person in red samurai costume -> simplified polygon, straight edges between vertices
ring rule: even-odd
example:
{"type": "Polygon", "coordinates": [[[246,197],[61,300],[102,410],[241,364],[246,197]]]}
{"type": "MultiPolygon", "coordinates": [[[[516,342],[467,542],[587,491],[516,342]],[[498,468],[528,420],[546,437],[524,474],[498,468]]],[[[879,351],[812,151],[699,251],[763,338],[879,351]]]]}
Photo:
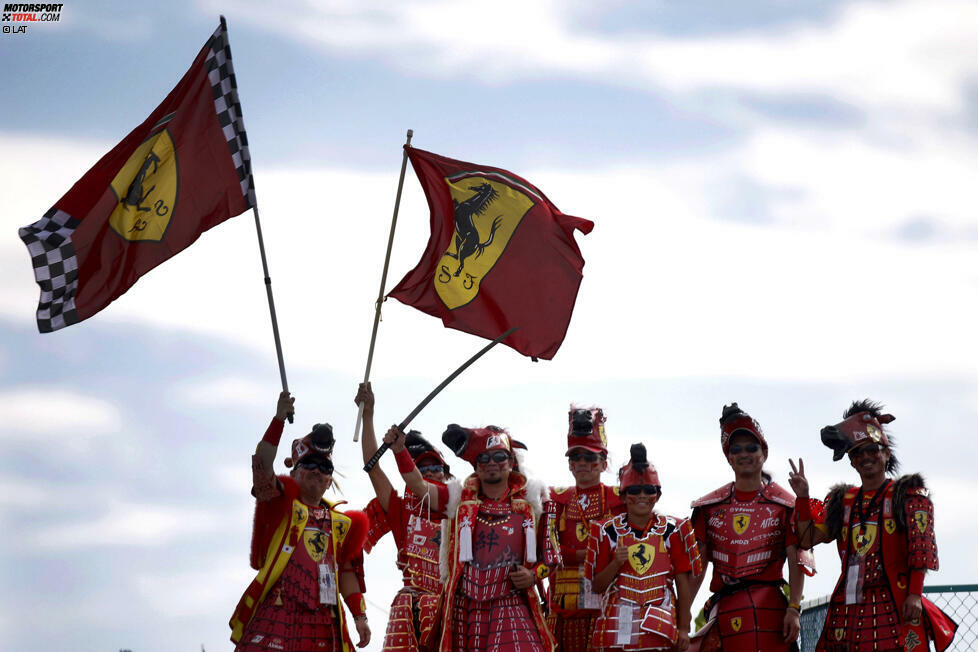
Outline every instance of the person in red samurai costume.
{"type": "Polygon", "coordinates": [[[352,645],[339,597],[344,599],[354,619],[360,647],[365,647],[370,639],[363,596],[362,546],[367,532],[366,515],[357,511],[339,512],[336,503],[324,499],[323,495],[333,482],[332,452],[334,441],[331,425],[317,423],[308,435],[292,442],[291,455],[284,463],[293,469],[289,475],[275,476],[272,467],[286,418],[292,414],[294,401],[286,391],[279,398],[276,413],[252,459],[253,484],[256,506],[252,543],[251,564],[259,572],[240,600],[230,621],[236,652],[255,652],[269,650],[293,652],[350,652],[352,645]]]}
{"type": "Polygon", "coordinates": [[[601,597],[593,592],[590,583],[584,576],[584,566],[590,522],[601,523],[625,511],[625,506],[619,496],[619,488],[605,485],[600,482],[601,473],[607,469],[607,442],[604,425],[606,418],[601,408],[578,409],[572,406],[569,412],[568,449],[566,454],[570,471],[575,481],[574,487],[555,487],[550,490],[550,502],[554,507],[554,516],[549,520],[552,530],[550,534],[559,548],[562,566],[550,573],[548,599],[550,611],[547,620],[560,652],[587,652],[595,620],[600,613],[601,597]]]}
{"type": "Polygon", "coordinates": [[[934,530],[933,506],[921,475],[905,475],[894,480],[886,476],[898,470],[892,438],[885,428],[895,417],[884,413],[880,404],[867,400],[854,402],[844,413],[842,422],[821,429],[821,442],[833,450],[833,461],[847,456],[861,480],[859,487],[847,484],[833,486],[824,503],[809,499],[809,487],[802,460],[791,462],[790,484],[797,497],[796,507],[800,543],[806,547],[825,542],[836,542],[843,570],[830,599],[826,621],[815,650],[826,652],[866,652],[878,650],[927,651],[931,640],[939,652],[951,644],[957,625],[922,594],[926,570],[938,570],[938,555],[934,530]]]}
{"type": "MultiPolygon", "coordinates": [[[[804,565],[813,567],[811,553],[800,549],[792,520],[795,498],[793,494],[772,481],[763,469],[768,453],[768,444],[758,423],[734,403],[723,408],[720,424],[720,441],[723,452],[734,473],[734,481],[692,502],[692,521],[704,566],[713,561],[713,572],[710,589],[713,593],[706,606],[707,624],[693,638],[691,649],[703,652],[785,652],[798,649],[796,642],[800,631],[800,604],[804,582],[804,565]],[[787,560],[789,597],[784,596],[782,573],[787,560]]],[[[692,589],[695,596],[706,573],[693,579],[692,589]]]]}
{"type": "Polygon", "coordinates": [[[603,609],[595,624],[592,639],[592,648],[634,651],[643,650],[686,650],[689,645],[690,610],[692,598],[690,587],[691,576],[703,571],[693,528],[688,520],[659,514],[653,509],[662,493],[657,471],[648,461],[645,445],[633,444],[630,450],[630,461],[619,470],[619,487],[628,511],[601,524],[591,523],[584,576],[591,581],[594,592],[605,594],[603,609]]]}
{"type": "MultiPolygon", "coordinates": [[[[397,550],[397,565],[402,573],[404,586],[396,595],[391,606],[383,650],[387,652],[413,652],[419,650],[419,642],[428,638],[436,617],[441,588],[439,568],[442,512],[434,509],[425,492],[420,499],[409,488],[401,499],[381,467],[377,465],[368,473],[377,496],[365,508],[370,521],[365,549],[368,553],[387,532],[392,532],[397,550]]],[[[438,493],[437,505],[442,506],[448,504],[448,491],[445,481],[451,477],[449,466],[439,452],[416,431],[412,430],[404,437],[391,441],[399,472],[410,475],[415,468],[438,493]]],[[[360,385],[355,402],[363,407],[363,426],[362,451],[365,464],[378,449],[373,422],[375,398],[368,382],[360,385]]]]}
{"type": "MultiPolygon", "coordinates": [[[[553,644],[534,585],[549,573],[549,567],[541,561],[544,536],[536,537],[541,526],[545,485],[529,481],[524,474],[514,470],[514,442],[506,431],[494,426],[472,429],[450,424],[441,439],[456,455],[472,464],[475,471],[460,484],[454,481],[449,483],[449,498],[442,527],[441,575],[444,585],[440,634],[438,648],[442,652],[552,652],[553,644]]],[[[417,495],[427,494],[434,510],[442,508],[439,487],[422,479],[416,470],[410,474],[402,474],[409,488],[417,495]]],[[[384,438],[404,436],[393,427],[384,438]]]]}

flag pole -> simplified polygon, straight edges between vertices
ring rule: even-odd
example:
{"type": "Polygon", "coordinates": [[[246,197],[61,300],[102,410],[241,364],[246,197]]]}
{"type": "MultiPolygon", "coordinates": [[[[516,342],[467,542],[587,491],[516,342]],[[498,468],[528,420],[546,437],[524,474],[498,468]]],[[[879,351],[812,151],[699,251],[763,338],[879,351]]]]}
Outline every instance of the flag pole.
{"type": "MultiPolygon", "coordinates": [[[[384,299],[386,281],[401,197],[408,157],[408,152],[413,134],[413,130],[408,128],[407,132],[394,208],[378,297],[375,306],[375,312],[363,383],[367,383],[369,379],[380,317],[382,304],[384,299]]],[[[363,402],[359,405],[353,441],[358,442],[363,416],[363,402]]]]}
{"type": "MultiPolygon", "coordinates": [[[[268,302],[275,345],[282,387],[283,392],[289,393],[276,313],[264,244],[257,203],[256,201],[253,209],[260,253],[268,302]]],[[[289,415],[288,419],[291,424],[294,420],[293,415],[289,415]]]]}

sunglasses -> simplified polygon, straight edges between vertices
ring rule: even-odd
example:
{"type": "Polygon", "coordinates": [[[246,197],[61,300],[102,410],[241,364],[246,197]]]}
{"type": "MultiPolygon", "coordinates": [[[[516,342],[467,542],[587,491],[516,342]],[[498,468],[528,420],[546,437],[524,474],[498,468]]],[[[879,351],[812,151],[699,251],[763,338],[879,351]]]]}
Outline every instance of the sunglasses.
{"type": "Polygon", "coordinates": [[[328,460],[317,461],[316,459],[311,461],[300,461],[297,465],[299,468],[307,470],[313,470],[317,469],[324,474],[331,475],[334,470],[334,466],[332,462],[328,460]]]}
{"type": "Polygon", "coordinates": [[[578,452],[576,451],[571,453],[567,456],[571,462],[576,462],[583,461],[589,463],[595,463],[599,458],[599,454],[592,452],[578,452]]]}
{"type": "Polygon", "coordinates": [[[660,493],[660,487],[656,485],[631,485],[625,488],[626,495],[636,496],[640,494],[652,495],[656,495],[660,493]]]}
{"type": "Polygon", "coordinates": [[[851,460],[861,458],[859,457],[875,455],[884,449],[883,447],[876,443],[863,446],[849,452],[848,455],[851,460]]]}
{"type": "Polygon", "coordinates": [[[444,471],[444,466],[435,464],[437,465],[424,465],[416,467],[422,474],[427,473],[438,473],[444,471]]]}
{"type": "Polygon", "coordinates": [[[487,464],[490,460],[498,464],[510,459],[509,452],[499,450],[489,453],[481,453],[476,458],[476,464],[487,464]]]}
{"type": "Polygon", "coordinates": [[[729,454],[734,455],[739,454],[744,451],[751,454],[756,453],[762,448],[758,444],[753,443],[745,445],[732,445],[729,449],[729,454]]]}

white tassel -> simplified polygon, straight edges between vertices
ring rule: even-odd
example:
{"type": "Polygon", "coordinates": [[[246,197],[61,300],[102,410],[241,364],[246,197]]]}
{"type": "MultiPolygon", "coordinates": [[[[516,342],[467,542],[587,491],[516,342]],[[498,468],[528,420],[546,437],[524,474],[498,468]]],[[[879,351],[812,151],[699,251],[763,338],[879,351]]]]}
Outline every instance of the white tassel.
{"type": "Polygon", "coordinates": [[[535,527],[532,519],[524,519],[523,527],[525,534],[525,561],[529,564],[534,564],[537,562],[536,539],[535,527]]]}
{"type": "Polygon", "coordinates": [[[472,561],[473,557],[472,546],[472,525],[470,516],[466,516],[462,519],[459,534],[459,562],[466,562],[472,561]]]}
{"type": "Polygon", "coordinates": [[[631,642],[633,625],[633,608],[631,603],[625,602],[621,602],[618,606],[618,629],[616,635],[616,645],[623,647],[631,642]]]}

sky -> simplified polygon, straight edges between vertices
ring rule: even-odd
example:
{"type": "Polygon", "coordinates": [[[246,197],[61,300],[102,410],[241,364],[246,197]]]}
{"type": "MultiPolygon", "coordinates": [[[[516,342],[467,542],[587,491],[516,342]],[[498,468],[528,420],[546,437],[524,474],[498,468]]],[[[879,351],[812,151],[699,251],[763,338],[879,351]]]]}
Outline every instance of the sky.
{"type": "MultiPolygon", "coordinates": [[[[905,472],[923,472],[934,496],[941,565],[928,584],[972,583],[978,576],[971,542],[978,532],[967,497],[978,491],[970,426],[978,411],[976,170],[978,156],[978,5],[954,0],[674,2],[501,1],[482,5],[444,0],[84,2],[65,2],[59,20],[0,35],[0,522],[0,639],[11,650],[229,651],[227,620],[252,576],[248,556],[252,508],[249,457],[273,413],[280,386],[253,220],[248,213],[214,228],[99,314],[60,332],[40,335],[33,320],[39,292],[17,228],[33,223],[97,160],[157,107],[226,15],[296,419],[283,438],[286,443],[323,420],[335,427],[341,498],[360,508],[372,495],[353,436],[356,385],[362,378],[407,128],[418,148],[513,171],[537,185],[565,213],[594,220],[594,232],[576,236],[586,262],[574,317],[555,360],[536,362],[498,346],[437,398],[413,423],[435,441],[448,423],[501,425],[529,446],[528,466],[554,486],[571,482],[563,455],[569,404],[603,406],[614,469],[636,440],[646,443],[664,486],[660,511],[685,516],[690,501],[733,478],[718,445],[721,406],[734,400],[760,422],[771,446],[768,469],[787,486],[788,458],[804,458],[814,494],[857,475],[819,443],[818,433],[854,400],[869,397],[886,403],[905,472]]],[[[379,430],[403,418],[440,380],[485,343],[395,301],[385,303],[372,371],[379,430]]],[[[428,238],[428,213],[420,187],[409,169],[391,258],[388,290],[417,262],[428,238]]],[[[373,651],[381,648],[386,610],[399,583],[389,540],[366,560],[373,651]]],[[[806,599],[829,593],[839,573],[835,549],[822,545],[806,599]]]]}

